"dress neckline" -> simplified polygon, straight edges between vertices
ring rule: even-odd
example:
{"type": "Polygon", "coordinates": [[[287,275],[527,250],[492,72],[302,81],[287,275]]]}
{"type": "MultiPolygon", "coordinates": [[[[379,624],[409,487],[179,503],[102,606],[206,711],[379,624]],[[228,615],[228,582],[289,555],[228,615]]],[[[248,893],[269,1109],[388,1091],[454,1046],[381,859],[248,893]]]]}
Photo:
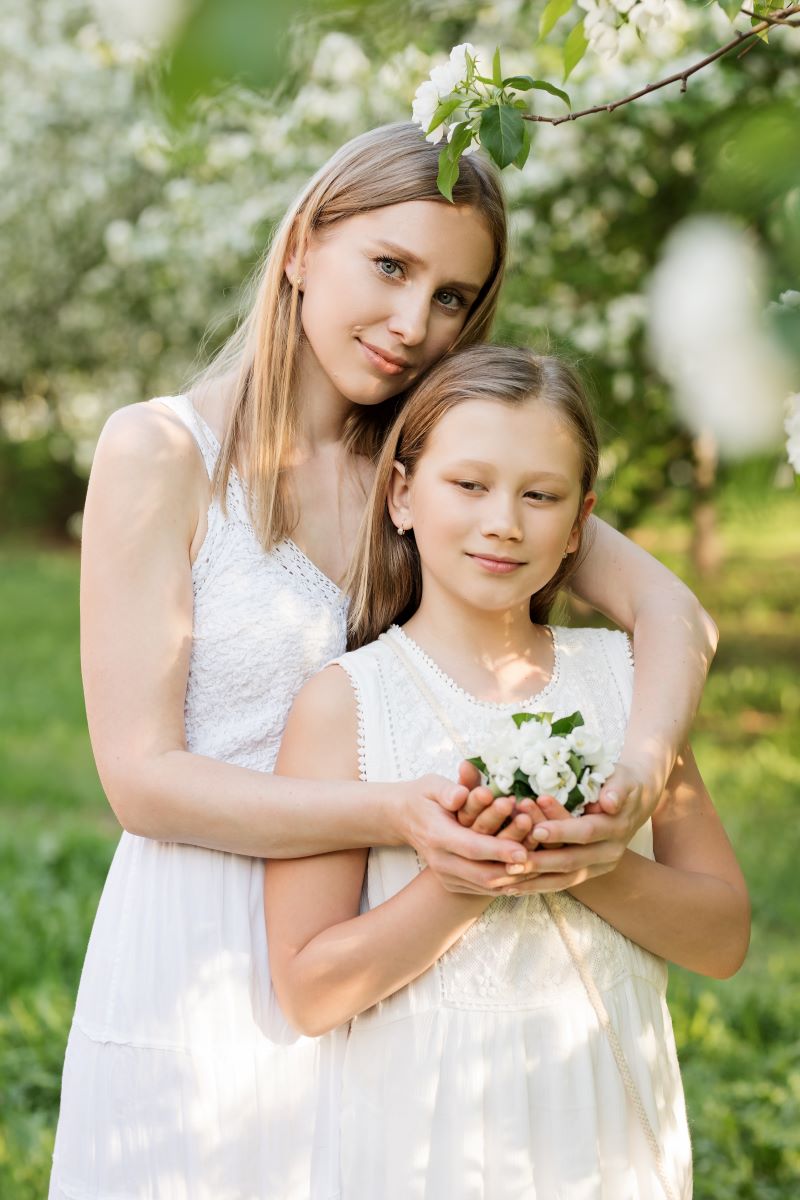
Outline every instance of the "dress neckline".
{"type": "MultiPolygon", "coordinates": [[[[283,547],[305,574],[313,579],[340,600],[344,598],[345,594],[338,584],[313,561],[292,538],[287,536],[273,548],[280,553],[283,547]]],[[[185,394],[184,398],[193,416],[204,435],[208,438],[217,454],[221,451],[221,443],[214,431],[195,406],[189,394],[185,394]]],[[[248,489],[246,483],[232,463],[231,473],[246,495],[248,489]]]]}
{"type": "Polygon", "coordinates": [[[539,708],[543,700],[547,698],[557,685],[561,672],[561,646],[557,626],[544,626],[551,636],[553,647],[553,665],[550,678],[539,691],[527,697],[507,702],[484,700],[467,691],[439,666],[433,658],[400,626],[393,624],[383,636],[393,637],[399,641],[409,650],[420,665],[452,694],[461,698],[476,706],[498,712],[519,711],[539,708]]]}

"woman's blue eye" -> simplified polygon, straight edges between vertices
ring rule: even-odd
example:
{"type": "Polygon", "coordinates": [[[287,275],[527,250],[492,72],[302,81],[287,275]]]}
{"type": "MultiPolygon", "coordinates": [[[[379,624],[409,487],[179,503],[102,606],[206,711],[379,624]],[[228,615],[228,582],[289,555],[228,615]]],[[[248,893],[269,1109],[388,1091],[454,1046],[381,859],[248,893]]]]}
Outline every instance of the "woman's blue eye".
{"type": "Polygon", "coordinates": [[[374,260],[381,273],[391,278],[395,278],[397,273],[401,271],[401,267],[400,263],[393,259],[386,257],[380,257],[374,260]]]}
{"type": "Polygon", "coordinates": [[[447,308],[460,309],[464,307],[465,302],[462,296],[458,292],[445,290],[438,293],[440,302],[447,308]]]}

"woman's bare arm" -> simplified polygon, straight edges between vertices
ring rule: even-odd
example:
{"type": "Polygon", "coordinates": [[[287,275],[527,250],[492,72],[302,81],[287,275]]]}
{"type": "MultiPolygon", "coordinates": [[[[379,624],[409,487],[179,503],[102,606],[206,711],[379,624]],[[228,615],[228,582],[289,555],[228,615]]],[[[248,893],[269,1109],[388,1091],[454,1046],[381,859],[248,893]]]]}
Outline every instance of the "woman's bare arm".
{"type": "Polygon", "coordinates": [[[140,835],[258,856],[294,856],[375,844],[412,843],[445,881],[460,887],[485,887],[498,872],[498,859],[509,863],[524,852],[460,827],[453,815],[467,791],[434,775],[411,784],[373,785],[337,781],[307,785],[188,752],[185,741],[184,708],[192,635],[191,558],[201,542],[210,493],[205,470],[192,436],[172,413],[155,405],[136,405],[114,414],[103,432],[95,458],[84,515],[81,593],[81,654],[89,729],[99,774],[114,812],[125,829],[140,835]]]}
{"type": "MultiPolygon", "coordinates": [[[[424,870],[394,896],[372,910],[358,914],[367,855],[362,849],[266,863],[264,897],[272,978],[280,1004],[292,1024],[302,1033],[317,1037],[398,990],[432,965],[466,930],[491,901],[488,896],[455,895],[444,889],[430,870],[424,870]]],[[[306,684],[295,701],[282,742],[277,768],[283,775],[312,775],[321,780],[329,770],[341,777],[357,778],[357,718],[352,688],[343,670],[332,666],[306,684]]],[[[494,833],[513,807],[511,799],[496,802],[481,813],[479,827],[494,833]]],[[[498,840],[522,839],[531,828],[530,817],[522,816],[498,840]]]]}
{"type": "MultiPolygon", "coordinates": [[[[676,764],[652,821],[656,862],[627,850],[615,871],[570,889],[572,894],[625,935],[653,953],[701,974],[724,979],[736,972],[744,960],[749,941],[750,913],[746,884],[729,841],[690,751],[686,749],[676,764]]],[[[550,803],[544,799],[540,803],[545,810],[550,803]]],[[[541,851],[546,856],[560,851],[541,851]]]]}
{"type": "Polygon", "coordinates": [[[624,744],[617,770],[602,790],[600,800],[603,813],[586,818],[584,822],[544,823],[535,831],[538,837],[556,842],[580,840],[588,846],[606,840],[616,842],[620,853],[638,827],[653,813],[680,750],[687,740],[717,643],[718,632],[713,621],[690,590],[675,575],[645,551],[601,520],[591,517],[588,552],[572,582],[575,593],[632,635],[636,662],[632,706],[624,744]]]}

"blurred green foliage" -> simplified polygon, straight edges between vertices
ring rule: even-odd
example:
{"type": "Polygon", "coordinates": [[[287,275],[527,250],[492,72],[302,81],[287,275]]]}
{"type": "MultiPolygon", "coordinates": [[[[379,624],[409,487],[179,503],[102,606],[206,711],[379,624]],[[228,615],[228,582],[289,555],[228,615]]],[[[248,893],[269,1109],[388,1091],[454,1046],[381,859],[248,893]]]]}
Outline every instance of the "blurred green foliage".
{"type": "MultiPolygon", "coordinates": [[[[184,387],[202,346],[209,354],[231,329],[239,307],[240,287],[259,259],[274,224],[310,173],[345,139],[381,122],[408,118],[413,90],[456,41],[503,47],[504,70],[557,78],[559,47],[538,41],[540,0],[509,0],[477,6],[464,0],[425,5],[415,0],[308,1],[290,39],[283,84],[274,95],[231,85],[188,106],[178,126],[166,120],[163,61],[105,23],[89,0],[34,0],[21,10],[12,5],[0,24],[0,84],[7,137],[0,163],[0,273],[0,488],[13,498],[0,513],[0,528],[41,527],[60,532],[81,506],[80,491],[104,417],[119,405],[184,387]]],[[[498,338],[559,346],[591,367],[608,424],[604,471],[616,481],[609,515],[626,527],[665,501],[685,512],[690,505],[691,447],[676,419],[668,390],[649,363],[644,337],[647,279],[668,231],[687,214],[715,207],[750,228],[769,256],[771,295],[797,287],[800,270],[800,161],[794,147],[800,120],[800,68],[795,31],[787,29],[740,58],[732,57],[691,78],[687,96],[668,88],[642,102],[554,129],[536,126],[526,170],[505,172],[513,229],[512,270],[501,309],[498,338]]],[[[658,32],[610,66],[589,53],[569,81],[575,106],[621,96],[726,41],[731,27],[718,7],[691,3],[671,30],[658,32]]],[[[216,37],[211,4],[198,4],[199,21],[180,36],[201,38],[225,55],[226,39],[247,29],[228,5],[224,37],[216,37]]],[[[785,345],[800,348],[799,308],[781,315],[785,345]]],[[[180,40],[171,67],[206,61],[180,40]]],[[[536,93],[544,111],[560,112],[559,100],[536,93]]],[[[186,76],[184,100],[196,85],[186,76]]]]}
{"type": "MultiPolygon", "coordinates": [[[[719,499],[727,566],[715,581],[692,580],[686,554],[687,528],[661,512],[636,533],[640,541],[690,578],[721,625],[722,640],[693,738],[698,760],[742,862],[753,899],[753,942],[746,965],[732,981],[718,982],[672,970],[671,1005],[687,1093],[696,1159],[696,1200],[794,1200],[800,1160],[800,895],[796,885],[800,835],[796,814],[800,769],[796,753],[800,738],[800,536],[793,497],[764,488],[770,464],[752,463],[729,471],[719,499]]],[[[0,975],[5,985],[0,1008],[0,1193],[18,1200],[38,1200],[45,1195],[64,1046],[88,933],[118,832],[91,765],[80,690],[77,639],[77,555],[0,542],[0,675],[15,685],[0,692],[0,721],[6,734],[0,758],[0,975]]]]}

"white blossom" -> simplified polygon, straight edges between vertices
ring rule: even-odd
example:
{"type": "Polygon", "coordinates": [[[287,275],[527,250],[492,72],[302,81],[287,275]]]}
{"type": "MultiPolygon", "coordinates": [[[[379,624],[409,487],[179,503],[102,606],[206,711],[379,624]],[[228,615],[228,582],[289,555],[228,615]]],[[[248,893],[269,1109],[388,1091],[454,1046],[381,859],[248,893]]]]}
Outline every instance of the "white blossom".
{"type": "Polygon", "coordinates": [[[566,740],[569,748],[589,763],[591,757],[599,755],[602,750],[602,741],[598,735],[582,726],[578,726],[567,736],[566,740]]]}
{"type": "Polygon", "coordinates": [[[426,140],[436,145],[445,136],[445,129],[443,124],[439,125],[431,134],[427,132],[430,126],[437,108],[440,102],[440,95],[436,85],[431,79],[422,82],[417,89],[412,104],[412,120],[419,125],[426,134],[426,140]]]}
{"type": "Polygon", "coordinates": [[[763,268],[758,254],[747,233],[723,218],[697,217],[683,222],[667,241],[664,254],[652,278],[650,288],[650,339],[657,366],[675,389],[676,406],[693,434],[712,434],[723,456],[733,457],[769,449],[779,442],[788,376],[782,353],[769,337],[763,323],[763,268]]]}
{"type": "Polygon", "coordinates": [[[784,423],[785,431],[787,435],[787,458],[797,474],[800,474],[800,393],[795,393],[788,398],[788,414],[784,423]]]}

